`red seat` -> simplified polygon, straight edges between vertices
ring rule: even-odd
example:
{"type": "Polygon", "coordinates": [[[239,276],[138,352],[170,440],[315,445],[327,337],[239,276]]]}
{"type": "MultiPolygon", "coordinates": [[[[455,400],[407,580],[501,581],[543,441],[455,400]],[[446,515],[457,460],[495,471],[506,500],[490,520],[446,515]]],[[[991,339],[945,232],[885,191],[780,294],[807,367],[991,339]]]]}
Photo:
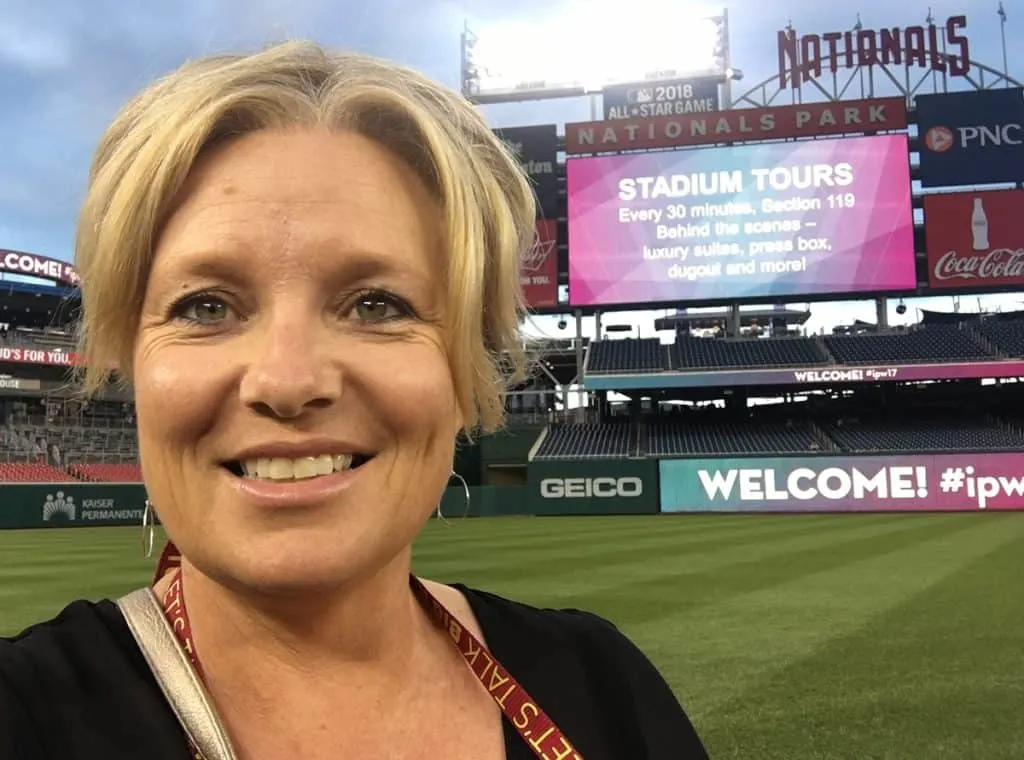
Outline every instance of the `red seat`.
{"type": "Polygon", "coordinates": [[[142,482],[142,475],[140,465],[136,463],[93,463],[75,465],[71,468],[81,479],[96,482],[142,482]]]}
{"type": "Polygon", "coordinates": [[[44,463],[0,463],[0,482],[39,483],[66,482],[78,482],[70,474],[44,463]]]}

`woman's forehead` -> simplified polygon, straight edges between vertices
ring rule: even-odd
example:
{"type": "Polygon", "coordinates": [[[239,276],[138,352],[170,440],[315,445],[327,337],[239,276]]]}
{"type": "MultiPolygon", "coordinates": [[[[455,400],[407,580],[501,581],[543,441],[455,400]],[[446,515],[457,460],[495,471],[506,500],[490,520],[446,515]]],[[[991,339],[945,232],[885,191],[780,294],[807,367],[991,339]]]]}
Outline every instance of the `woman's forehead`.
{"type": "Polygon", "coordinates": [[[267,267],[301,263],[353,268],[419,272],[423,275],[436,271],[442,234],[440,209],[413,171],[384,148],[357,134],[307,133],[257,134],[243,138],[203,160],[189,180],[176,210],[163,231],[157,247],[157,268],[177,271],[228,265],[241,258],[251,265],[267,267]]]}

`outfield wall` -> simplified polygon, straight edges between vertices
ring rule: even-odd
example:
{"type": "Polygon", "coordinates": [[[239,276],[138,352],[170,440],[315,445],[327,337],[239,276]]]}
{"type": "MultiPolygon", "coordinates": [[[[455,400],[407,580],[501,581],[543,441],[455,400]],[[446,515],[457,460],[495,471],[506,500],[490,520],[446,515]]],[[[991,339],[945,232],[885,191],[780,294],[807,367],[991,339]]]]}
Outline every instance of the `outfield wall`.
{"type": "Polygon", "coordinates": [[[58,483],[54,484],[0,484],[0,529],[129,525],[141,524],[146,495],[142,484],[97,484],[58,483]]]}
{"type": "Polygon", "coordinates": [[[547,516],[636,514],[658,514],[660,507],[658,481],[658,464],[656,460],[636,459],[632,460],[612,460],[550,461],[534,462],[529,465],[527,484],[471,487],[468,511],[465,490],[460,486],[448,487],[441,505],[443,514],[450,517],[471,516],[510,516],[514,515],[547,516]]]}
{"type": "MultiPolygon", "coordinates": [[[[468,505],[461,485],[447,488],[440,507],[446,517],[609,515],[675,513],[925,511],[1024,510],[1024,453],[934,455],[755,457],[699,459],[551,460],[530,462],[525,484],[509,486],[472,485],[468,505]]],[[[0,484],[0,529],[140,524],[146,496],[142,484],[58,484],[40,485],[0,484]]]]}

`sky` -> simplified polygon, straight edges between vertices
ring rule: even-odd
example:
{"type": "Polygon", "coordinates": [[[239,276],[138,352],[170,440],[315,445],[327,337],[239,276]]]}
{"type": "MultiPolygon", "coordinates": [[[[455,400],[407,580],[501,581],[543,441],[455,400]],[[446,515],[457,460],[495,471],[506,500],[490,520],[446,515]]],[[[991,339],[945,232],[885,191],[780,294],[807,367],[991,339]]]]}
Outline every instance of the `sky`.
{"type": "MultiPolygon", "coordinates": [[[[0,0],[0,208],[0,246],[70,261],[76,212],[83,196],[91,154],[103,130],[123,103],[150,81],[193,57],[217,52],[250,50],[288,38],[309,38],[333,47],[364,51],[409,64],[454,89],[460,85],[460,34],[467,23],[475,30],[519,24],[540,25],[566,0],[285,0],[149,0],[140,4],[117,0],[0,0]]],[[[938,0],[918,2],[814,0],[733,0],[721,3],[678,1],[713,13],[728,8],[733,62],[746,75],[739,91],[774,76],[777,65],[775,32],[790,22],[802,33],[848,30],[859,18],[869,27],[921,24],[930,10],[939,21],[956,14],[966,14],[973,61],[1002,68],[997,0],[938,0]]],[[[495,126],[588,120],[591,107],[586,98],[485,107],[485,113],[495,126]]],[[[1003,0],[1008,16],[1009,70],[1021,80],[1024,76],[1024,0],[1003,0]]],[[[855,318],[874,320],[874,303],[816,306],[812,329],[855,318]]],[[[653,335],[653,315],[630,313],[613,321],[631,320],[643,335],[653,335]]],[[[917,306],[950,310],[951,298],[912,304],[903,321],[915,318],[917,306]]],[[[536,328],[555,337],[570,337],[551,320],[539,320],[536,328]]],[[[1004,297],[997,302],[1015,309],[1019,299],[1004,297]]],[[[573,28],[565,29],[565,45],[574,45],[573,28]]],[[[525,55],[535,54],[528,36],[523,41],[525,55]]],[[[631,10],[637,3],[623,1],[616,4],[631,10]]]]}

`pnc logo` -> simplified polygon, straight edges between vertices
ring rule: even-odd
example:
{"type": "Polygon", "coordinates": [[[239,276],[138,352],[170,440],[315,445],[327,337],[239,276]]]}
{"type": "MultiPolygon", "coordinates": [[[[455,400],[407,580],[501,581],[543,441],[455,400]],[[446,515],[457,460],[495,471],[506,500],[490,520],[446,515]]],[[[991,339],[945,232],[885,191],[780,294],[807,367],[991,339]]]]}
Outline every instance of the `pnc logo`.
{"type": "Polygon", "coordinates": [[[638,477],[625,477],[617,478],[607,477],[587,478],[579,477],[577,478],[548,478],[541,481],[540,486],[541,497],[547,499],[592,498],[637,498],[643,494],[643,480],[638,477]]]}
{"type": "Polygon", "coordinates": [[[926,133],[924,142],[927,148],[932,151],[940,153],[950,150],[955,144],[955,139],[952,130],[944,126],[938,126],[931,129],[926,133]]]}

